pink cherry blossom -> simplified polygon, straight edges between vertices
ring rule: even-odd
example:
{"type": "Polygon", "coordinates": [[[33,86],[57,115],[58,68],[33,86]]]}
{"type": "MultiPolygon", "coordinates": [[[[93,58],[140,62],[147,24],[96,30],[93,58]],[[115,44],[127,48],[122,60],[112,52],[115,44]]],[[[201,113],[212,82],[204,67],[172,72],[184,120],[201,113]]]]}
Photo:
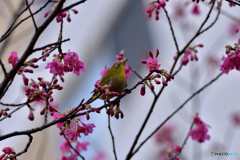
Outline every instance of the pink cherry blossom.
{"type": "Polygon", "coordinates": [[[105,66],[100,73],[102,77],[106,76],[107,72],[108,72],[109,68],[105,66]]]}
{"type": "Polygon", "coordinates": [[[151,53],[153,52],[149,52],[149,56],[146,58],[148,59],[142,60],[143,65],[144,64],[145,64],[149,71],[150,72],[155,71],[153,70],[158,70],[160,69],[160,65],[158,61],[158,57],[157,59],[159,53],[158,49],[157,52],[155,56],[151,53]]]}
{"type": "Polygon", "coordinates": [[[189,136],[194,140],[199,142],[200,143],[206,142],[205,141],[210,139],[210,135],[208,133],[208,127],[206,123],[201,120],[198,114],[194,117],[194,126],[190,132],[189,131],[189,136]]]}
{"type": "Polygon", "coordinates": [[[66,156],[67,155],[63,155],[61,159],[62,160],[77,160],[78,159],[78,155],[75,153],[70,153],[70,154],[66,156]]]}
{"type": "Polygon", "coordinates": [[[14,52],[11,52],[9,57],[8,58],[8,63],[12,65],[14,67],[17,63],[19,59],[16,51],[12,51],[14,52]]]}
{"type": "Polygon", "coordinates": [[[62,22],[65,17],[67,17],[67,12],[65,11],[63,11],[59,13],[58,14],[56,18],[57,23],[58,23],[62,22]]]}
{"type": "Polygon", "coordinates": [[[129,79],[130,78],[132,74],[132,70],[130,66],[127,64],[125,66],[125,71],[126,79],[129,79]]]}
{"type": "Polygon", "coordinates": [[[226,54],[223,58],[223,63],[221,65],[221,71],[224,73],[228,73],[232,70],[234,70],[234,69],[239,71],[240,69],[240,39],[239,42],[234,44],[233,48],[232,46],[227,46],[226,49],[226,54]]]}
{"type": "Polygon", "coordinates": [[[55,75],[63,76],[64,74],[64,66],[59,60],[55,59],[53,61],[48,63],[46,67],[48,69],[50,69],[50,73],[54,74],[55,75]]]}
{"type": "Polygon", "coordinates": [[[71,148],[68,142],[66,141],[65,141],[60,145],[60,149],[63,154],[68,153],[66,152],[70,152],[71,148]]]}
{"type": "Polygon", "coordinates": [[[89,146],[89,142],[77,142],[76,147],[76,148],[78,151],[79,152],[86,151],[88,146],[89,146]]]}
{"type": "Polygon", "coordinates": [[[153,2],[152,2],[147,6],[146,11],[145,11],[149,18],[151,18],[155,13],[155,20],[159,20],[159,17],[160,9],[165,7],[166,3],[166,0],[158,0],[153,2]]]}
{"type": "Polygon", "coordinates": [[[67,72],[72,72],[77,75],[81,75],[80,74],[83,70],[84,72],[85,66],[84,62],[80,60],[78,54],[75,52],[69,51],[71,52],[67,52],[64,56],[64,71],[67,72]]]}
{"type": "MultiPolygon", "coordinates": [[[[55,112],[51,114],[54,120],[57,120],[64,117],[66,115],[56,112],[55,112]]],[[[62,128],[64,125],[64,123],[60,122],[58,124],[57,122],[57,127],[60,128],[62,128]]]]}
{"type": "Polygon", "coordinates": [[[11,147],[5,147],[1,150],[6,154],[11,154],[15,153],[14,149],[11,147]]]}
{"type": "Polygon", "coordinates": [[[81,125],[78,129],[78,131],[84,134],[85,135],[87,135],[93,132],[93,130],[96,126],[92,123],[88,124],[84,124],[83,122],[82,127],[81,125]]]}
{"type": "Polygon", "coordinates": [[[196,48],[198,47],[202,47],[202,44],[198,44],[200,45],[197,45],[193,47],[187,48],[185,51],[181,60],[181,64],[183,65],[187,65],[190,61],[198,61],[197,51],[196,48]]]}

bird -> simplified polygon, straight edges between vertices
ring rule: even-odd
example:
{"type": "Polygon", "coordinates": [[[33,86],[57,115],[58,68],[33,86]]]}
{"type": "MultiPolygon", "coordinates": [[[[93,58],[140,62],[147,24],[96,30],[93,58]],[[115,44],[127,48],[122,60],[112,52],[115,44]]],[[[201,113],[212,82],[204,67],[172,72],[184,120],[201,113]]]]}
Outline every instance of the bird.
{"type": "Polygon", "coordinates": [[[102,75],[101,79],[96,82],[95,88],[92,93],[94,93],[93,94],[87,102],[89,104],[99,98],[103,100],[109,100],[117,95],[121,94],[121,93],[127,86],[127,78],[126,74],[125,69],[127,63],[127,59],[123,59],[123,60],[116,61],[110,68],[106,69],[104,74],[102,75]]]}

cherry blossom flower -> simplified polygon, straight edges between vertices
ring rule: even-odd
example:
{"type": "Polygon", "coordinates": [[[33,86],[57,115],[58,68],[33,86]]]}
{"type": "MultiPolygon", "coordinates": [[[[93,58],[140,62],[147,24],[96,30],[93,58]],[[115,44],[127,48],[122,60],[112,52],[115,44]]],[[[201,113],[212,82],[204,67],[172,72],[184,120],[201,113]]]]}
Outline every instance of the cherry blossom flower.
{"type": "Polygon", "coordinates": [[[197,55],[198,51],[197,48],[202,48],[203,46],[203,44],[200,44],[196,45],[192,47],[187,48],[184,53],[182,57],[181,62],[182,65],[186,65],[191,61],[198,61],[198,57],[197,55]]]}
{"type": "Polygon", "coordinates": [[[125,66],[125,71],[126,79],[129,79],[130,78],[132,74],[132,70],[130,66],[127,64],[125,66]]]}
{"type": "Polygon", "coordinates": [[[48,63],[46,67],[48,69],[50,69],[50,73],[54,74],[55,75],[63,76],[64,74],[64,66],[59,60],[55,59],[53,61],[48,63]]]}
{"type": "Polygon", "coordinates": [[[88,146],[89,146],[90,143],[88,142],[77,142],[76,147],[76,148],[79,152],[86,151],[88,146]]]}
{"type": "Polygon", "coordinates": [[[160,9],[165,7],[166,3],[166,0],[156,0],[158,1],[151,2],[146,9],[146,11],[145,11],[149,18],[150,18],[154,15],[152,14],[155,14],[155,20],[159,20],[159,17],[160,9]]]}
{"type": "Polygon", "coordinates": [[[16,51],[12,51],[14,52],[11,52],[9,57],[8,58],[8,63],[12,65],[13,67],[17,64],[18,60],[19,60],[18,55],[16,51]]]}
{"type": "Polygon", "coordinates": [[[220,68],[223,73],[228,73],[232,70],[234,70],[234,69],[239,71],[240,69],[240,38],[238,42],[239,43],[235,43],[234,46],[226,46],[226,54],[223,58],[223,63],[221,64],[221,68],[220,68]]]}
{"type": "Polygon", "coordinates": [[[150,50],[149,55],[147,58],[148,59],[142,60],[143,65],[144,64],[145,64],[149,71],[150,72],[157,70],[161,69],[160,68],[160,63],[158,62],[158,58],[157,58],[159,54],[159,53],[158,49],[157,52],[155,56],[154,56],[150,50]]]}
{"type": "Polygon", "coordinates": [[[80,60],[78,54],[75,52],[69,51],[71,52],[67,52],[64,56],[64,71],[67,72],[72,72],[77,75],[81,75],[80,74],[83,70],[84,72],[85,66],[84,62],[80,60]]]}
{"type": "MultiPolygon", "coordinates": [[[[56,120],[64,117],[65,115],[57,112],[53,112],[55,113],[51,114],[54,120],[55,119],[56,120]]],[[[60,128],[64,127],[64,123],[63,122],[59,122],[58,124],[57,122],[57,127],[60,128]]]]}
{"type": "Polygon", "coordinates": [[[62,22],[65,17],[67,17],[67,12],[65,11],[63,11],[59,13],[58,14],[56,18],[57,23],[58,23],[62,22]]]}
{"type": "Polygon", "coordinates": [[[107,73],[109,68],[105,66],[100,73],[101,74],[101,78],[102,77],[106,76],[107,73]]]}
{"type": "Polygon", "coordinates": [[[46,68],[49,69],[50,69],[50,73],[57,75],[61,77],[63,76],[65,72],[72,72],[77,75],[79,76],[81,72],[85,70],[85,65],[83,61],[81,61],[77,53],[75,52],[70,51],[66,53],[63,53],[64,57],[63,56],[63,61],[62,63],[61,58],[57,57],[55,57],[52,61],[47,64],[46,68]]]}
{"type": "Polygon", "coordinates": [[[192,139],[199,142],[200,143],[206,142],[205,141],[210,139],[210,135],[208,133],[208,127],[206,123],[201,120],[198,114],[196,114],[196,117],[195,115],[193,122],[194,120],[193,124],[194,122],[194,127],[190,130],[189,135],[192,139]]]}
{"type": "MultiPolygon", "coordinates": [[[[7,160],[10,158],[8,157],[13,157],[17,154],[16,153],[12,147],[4,147],[2,150],[3,154],[0,155],[0,160],[7,160]]],[[[16,158],[11,158],[11,160],[16,160],[16,158]]]]}

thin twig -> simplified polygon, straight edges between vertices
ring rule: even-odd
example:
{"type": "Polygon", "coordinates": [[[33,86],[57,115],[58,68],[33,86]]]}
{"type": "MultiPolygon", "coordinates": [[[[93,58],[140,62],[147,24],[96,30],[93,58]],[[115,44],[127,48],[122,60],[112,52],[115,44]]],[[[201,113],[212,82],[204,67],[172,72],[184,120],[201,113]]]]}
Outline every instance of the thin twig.
{"type": "Polygon", "coordinates": [[[27,135],[29,139],[27,144],[23,150],[23,151],[20,152],[15,155],[15,157],[17,157],[27,152],[33,140],[33,136],[31,134],[27,134],[27,135]]]}
{"type": "Polygon", "coordinates": [[[80,153],[72,144],[65,134],[63,134],[64,139],[65,139],[72,150],[83,160],[85,160],[84,155],[83,157],[80,153]]]}
{"type": "Polygon", "coordinates": [[[173,26],[171,19],[168,13],[168,12],[165,7],[163,9],[165,14],[167,18],[171,33],[173,40],[177,51],[177,55],[180,51],[179,46],[177,40],[175,32],[173,26]]]}
{"type": "Polygon", "coordinates": [[[26,5],[30,14],[32,21],[36,31],[38,30],[38,27],[35,19],[33,13],[31,9],[31,5],[30,7],[28,0],[25,0],[26,5]]]}
{"type": "Polygon", "coordinates": [[[60,45],[60,44],[71,40],[69,39],[65,39],[65,40],[60,41],[62,42],[58,42],[50,43],[44,46],[33,49],[33,52],[35,52],[43,50],[49,47],[60,45]]]}
{"type": "Polygon", "coordinates": [[[115,142],[115,138],[111,127],[111,122],[110,115],[108,115],[108,128],[111,138],[113,151],[115,160],[119,159],[117,158],[117,154],[115,142]]]}
{"type": "Polygon", "coordinates": [[[0,58],[0,62],[1,68],[3,72],[5,77],[7,76],[7,72],[5,67],[1,59],[0,58]]]}

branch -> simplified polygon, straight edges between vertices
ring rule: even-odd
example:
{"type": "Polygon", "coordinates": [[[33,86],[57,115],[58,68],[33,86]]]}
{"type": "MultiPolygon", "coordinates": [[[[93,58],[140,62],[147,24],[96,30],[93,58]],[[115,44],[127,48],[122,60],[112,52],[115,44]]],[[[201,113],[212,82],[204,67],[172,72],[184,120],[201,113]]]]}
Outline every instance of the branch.
{"type": "Polygon", "coordinates": [[[115,138],[113,132],[111,128],[111,122],[110,115],[108,115],[108,128],[111,138],[113,151],[115,160],[119,159],[117,157],[116,147],[115,142],[115,138]]]}
{"type": "Polygon", "coordinates": [[[68,39],[65,39],[59,42],[58,40],[58,42],[50,43],[44,46],[33,49],[33,53],[34,52],[40,51],[49,47],[56,46],[62,44],[62,43],[70,41],[69,37],[68,39]]]}
{"type": "Polygon", "coordinates": [[[23,150],[23,151],[20,152],[15,155],[15,157],[17,157],[27,152],[33,140],[33,138],[31,134],[27,134],[27,135],[29,139],[27,144],[23,150]]]}
{"type": "Polygon", "coordinates": [[[79,1],[68,6],[62,9],[61,11],[67,11],[78,5],[83,3],[87,1],[88,0],[83,0],[79,1]]]}
{"type": "MultiPolygon", "coordinates": [[[[36,31],[38,30],[38,27],[35,19],[33,13],[31,9],[31,7],[28,2],[28,0],[25,0],[25,2],[29,12],[32,19],[32,21],[36,31]]],[[[34,0],[33,1],[34,3],[34,0]]]]}
{"type": "Polygon", "coordinates": [[[179,46],[177,40],[175,32],[173,26],[171,19],[168,13],[168,12],[165,7],[163,9],[165,14],[167,18],[171,33],[173,40],[178,54],[180,51],[179,46]]]}
{"type": "Polygon", "coordinates": [[[133,155],[137,153],[141,148],[155,133],[162,127],[173,117],[181,110],[185,107],[186,104],[196,96],[201,93],[201,92],[207,88],[216,81],[224,74],[222,73],[219,74],[214,78],[204,85],[199,89],[196,91],[188,98],[174,111],[155,129],[150,133],[150,135],[145,138],[139,145],[132,154],[133,154],[133,155]]]}
{"type": "MultiPolygon", "coordinates": [[[[143,131],[146,126],[146,125],[152,114],[158,100],[163,91],[164,91],[165,87],[166,86],[163,86],[158,93],[157,96],[155,96],[153,101],[151,105],[147,115],[144,120],[142,125],[141,125],[140,129],[137,134],[134,140],[126,157],[126,160],[130,160],[133,155],[132,153],[143,131]]],[[[196,38],[200,35],[201,35],[202,28],[204,27],[210,17],[211,14],[215,5],[216,1],[217,0],[213,0],[211,7],[205,19],[204,19],[196,33],[192,38],[185,46],[177,55],[174,61],[169,73],[171,74],[173,73],[177,63],[180,57],[196,38]]],[[[177,72],[178,74],[178,71],[177,72]]]]}
{"type": "MultiPolygon", "coordinates": [[[[206,31],[202,32],[203,27],[205,26],[209,19],[213,11],[215,4],[217,0],[213,0],[212,3],[212,4],[209,10],[207,15],[203,21],[195,34],[187,43],[181,51],[180,54],[181,56],[185,51],[197,37],[198,37],[203,33],[206,31]]],[[[210,29],[209,27],[208,29],[210,29]]]]}
{"type": "MultiPolygon", "coordinates": [[[[13,31],[19,27],[22,23],[26,21],[30,18],[31,18],[31,15],[28,16],[24,18],[17,23],[16,23],[18,19],[28,8],[25,8],[16,18],[6,32],[2,35],[0,39],[0,43],[10,36],[13,31]]],[[[51,1],[50,0],[46,0],[48,1],[41,7],[36,11],[32,14],[34,15],[38,14],[40,12],[45,8],[46,8],[51,1]]],[[[31,4],[30,5],[31,7],[31,4]]]]}
{"type": "Polygon", "coordinates": [[[54,19],[59,12],[63,6],[63,5],[65,2],[65,0],[61,0],[56,7],[52,13],[48,18],[39,28],[32,38],[30,42],[30,43],[20,59],[19,60],[15,67],[10,71],[7,77],[5,77],[0,87],[0,100],[4,95],[5,94],[4,92],[7,85],[8,87],[9,82],[13,80],[18,71],[22,66],[27,59],[31,54],[36,43],[43,32],[54,19]]]}
{"type": "Polygon", "coordinates": [[[7,76],[7,72],[5,67],[1,59],[0,58],[0,62],[1,68],[3,72],[5,77],[7,76]]]}

